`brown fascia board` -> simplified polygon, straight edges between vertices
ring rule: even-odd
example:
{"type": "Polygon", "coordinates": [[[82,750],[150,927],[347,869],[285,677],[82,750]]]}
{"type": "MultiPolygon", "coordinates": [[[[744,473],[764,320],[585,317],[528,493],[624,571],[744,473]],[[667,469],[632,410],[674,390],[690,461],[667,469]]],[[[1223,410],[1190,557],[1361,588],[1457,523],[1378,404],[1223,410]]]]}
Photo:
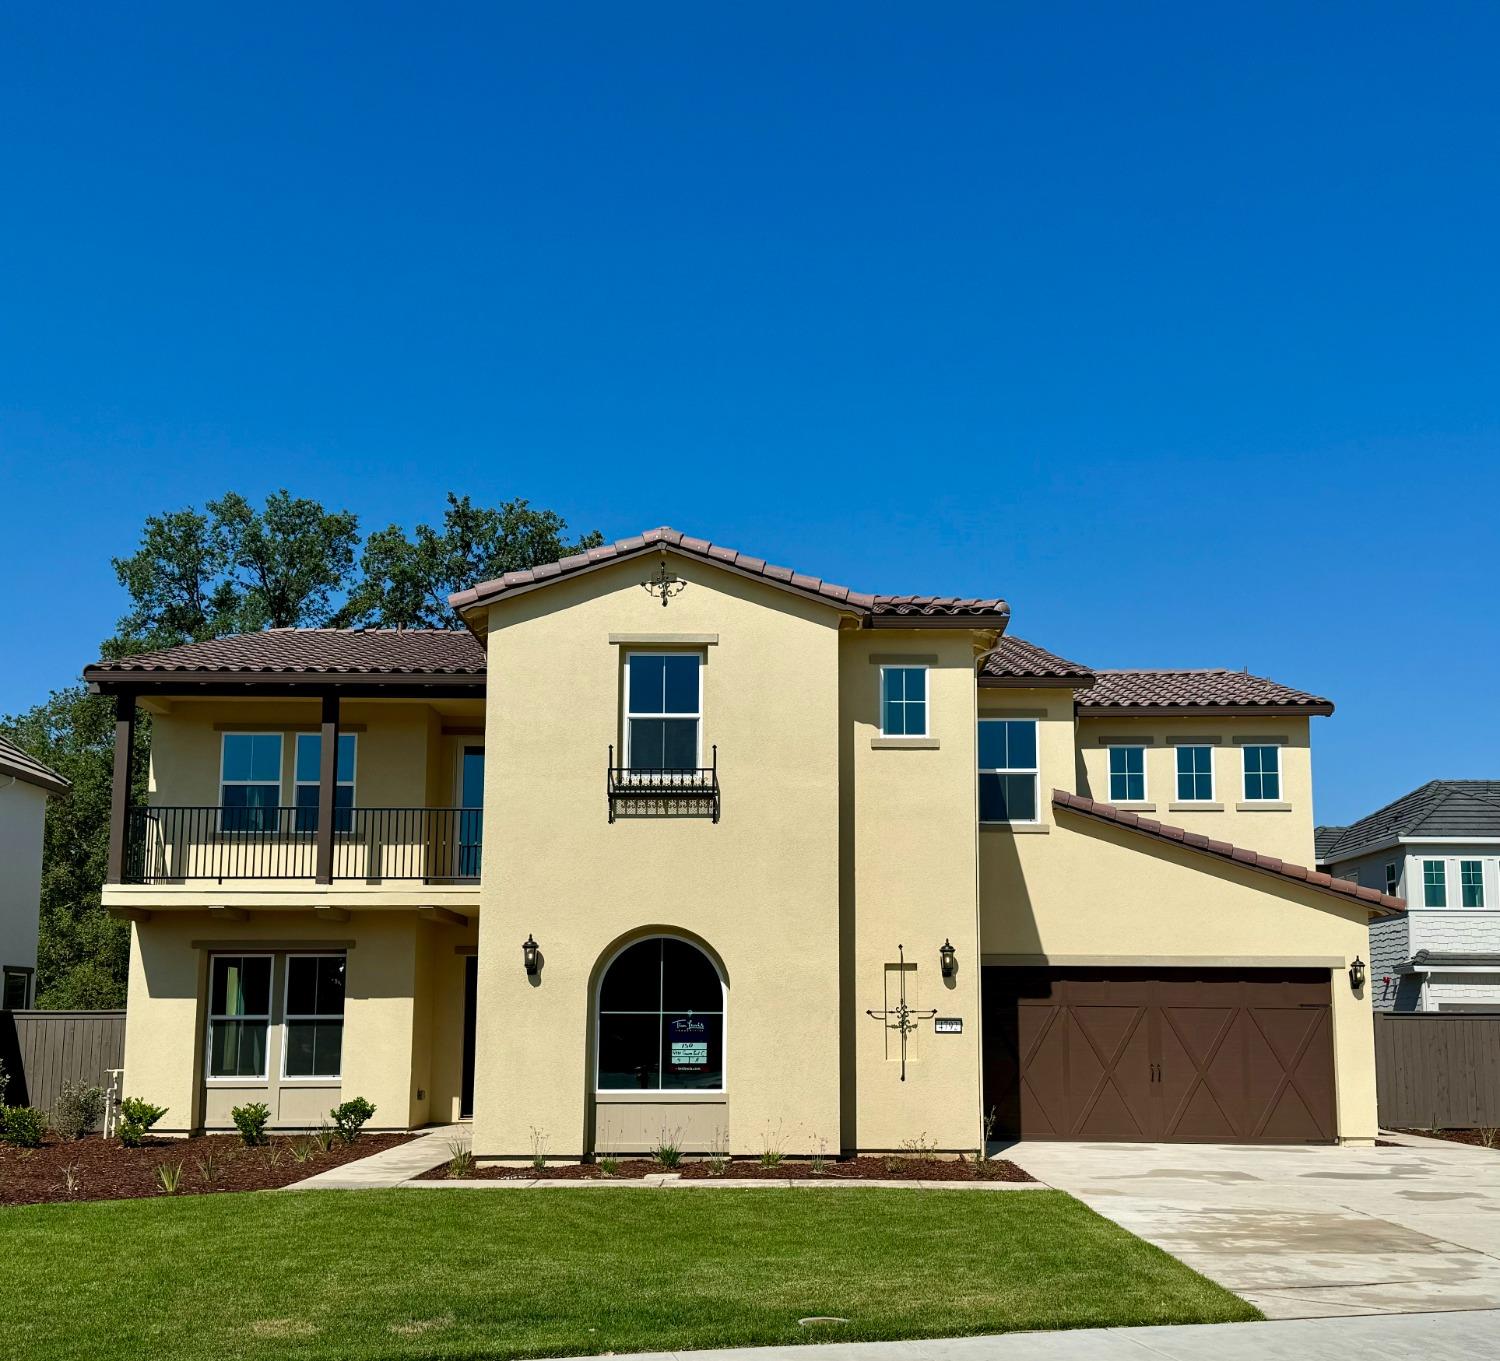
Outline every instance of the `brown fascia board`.
{"type": "Polygon", "coordinates": [[[1049,677],[993,676],[979,675],[976,682],[980,688],[999,688],[1032,689],[1056,688],[1074,691],[1091,689],[1096,682],[1094,677],[1049,677]]]}
{"type": "MultiPolygon", "coordinates": [[[[1297,717],[1330,716],[1335,712],[1332,703],[1309,705],[1234,705],[1228,704],[1128,705],[1077,705],[1078,718],[1123,719],[1129,718],[1216,717],[1297,717]]],[[[1076,690],[1088,687],[1077,685],[1076,690]]]]}
{"type": "Polygon", "coordinates": [[[888,629],[901,630],[942,628],[946,629],[993,630],[998,626],[1002,632],[1009,618],[1008,614],[991,613],[987,614],[864,614],[861,627],[872,629],[888,629]]]}
{"type": "Polygon", "coordinates": [[[177,692],[204,695],[237,695],[249,690],[265,690],[283,694],[321,694],[346,688],[381,697],[399,698],[402,690],[436,698],[439,691],[452,691],[460,695],[485,692],[486,676],[449,673],[291,672],[243,672],[173,670],[119,672],[88,667],[82,674],[92,693],[126,694],[150,691],[157,693],[177,692]]]}

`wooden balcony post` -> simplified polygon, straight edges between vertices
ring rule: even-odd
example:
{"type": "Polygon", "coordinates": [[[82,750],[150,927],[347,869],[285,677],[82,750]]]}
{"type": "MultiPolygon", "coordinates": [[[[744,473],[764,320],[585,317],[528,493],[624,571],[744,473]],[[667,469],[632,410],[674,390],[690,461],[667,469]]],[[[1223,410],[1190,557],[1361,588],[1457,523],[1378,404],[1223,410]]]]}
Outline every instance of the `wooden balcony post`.
{"type": "Polygon", "coordinates": [[[136,697],[132,692],[116,693],[116,718],[106,883],[122,884],[125,865],[128,814],[130,806],[132,779],[132,763],[136,718],[136,697]]]}
{"type": "Polygon", "coordinates": [[[339,696],[335,691],[322,695],[318,812],[316,840],[316,883],[331,884],[333,880],[333,862],[339,734],[339,696]]]}

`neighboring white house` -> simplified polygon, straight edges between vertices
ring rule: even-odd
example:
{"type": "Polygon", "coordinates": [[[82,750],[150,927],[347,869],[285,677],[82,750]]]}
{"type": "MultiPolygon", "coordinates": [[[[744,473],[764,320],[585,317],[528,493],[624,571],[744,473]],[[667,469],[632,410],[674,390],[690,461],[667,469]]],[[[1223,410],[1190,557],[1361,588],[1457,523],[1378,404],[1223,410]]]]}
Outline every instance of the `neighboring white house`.
{"type": "Polygon", "coordinates": [[[1408,912],[1370,923],[1372,1003],[1376,1009],[1403,1011],[1500,1010],[1500,780],[1434,780],[1350,826],[1316,828],[1318,867],[1330,874],[1406,898],[1408,912]]]}
{"type": "Polygon", "coordinates": [[[0,736],[0,1010],[23,1010],[33,1003],[37,955],[44,819],[49,797],[68,792],[69,782],[10,742],[0,736]]]}

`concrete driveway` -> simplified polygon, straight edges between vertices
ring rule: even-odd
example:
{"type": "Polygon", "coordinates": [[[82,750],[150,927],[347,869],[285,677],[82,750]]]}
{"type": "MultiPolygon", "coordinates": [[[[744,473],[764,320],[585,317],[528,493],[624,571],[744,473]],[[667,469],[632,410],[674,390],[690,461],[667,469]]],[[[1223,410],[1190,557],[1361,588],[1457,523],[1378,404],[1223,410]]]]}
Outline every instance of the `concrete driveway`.
{"type": "Polygon", "coordinates": [[[1500,1152],[1424,1139],[1395,1147],[1363,1148],[1017,1142],[997,1150],[1043,1181],[1070,1194],[1253,1303],[1272,1319],[1500,1308],[1500,1152]]]}

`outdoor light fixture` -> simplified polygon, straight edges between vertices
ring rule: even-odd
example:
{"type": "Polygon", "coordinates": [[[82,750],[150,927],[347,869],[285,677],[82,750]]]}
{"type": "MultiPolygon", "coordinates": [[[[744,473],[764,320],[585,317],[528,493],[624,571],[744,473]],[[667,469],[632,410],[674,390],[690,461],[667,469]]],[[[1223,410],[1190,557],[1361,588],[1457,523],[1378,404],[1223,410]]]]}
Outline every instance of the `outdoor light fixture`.
{"type": "Polygon", "coordinates": [[[522,944],[524,969],[528,976],[535,976],[539,972],[540,960],[540,954],[539,947],[533,936],[529,933],[527,938],[522,944]]]}
{"type": "Polygon", "coordinates": [[[940,949],[940,964],[942,977],[951,978],[956,975],[957,967],[956,952],[949,939],[945,938],[945,942],[940,949]]]}
{"type": "Polygon", "coordinates": [[[1349,969],[1349,977],[1352,990],[1358,992],[1364,987],[1366,980],[1366,965],[1357,955],[1349,969]]]}

